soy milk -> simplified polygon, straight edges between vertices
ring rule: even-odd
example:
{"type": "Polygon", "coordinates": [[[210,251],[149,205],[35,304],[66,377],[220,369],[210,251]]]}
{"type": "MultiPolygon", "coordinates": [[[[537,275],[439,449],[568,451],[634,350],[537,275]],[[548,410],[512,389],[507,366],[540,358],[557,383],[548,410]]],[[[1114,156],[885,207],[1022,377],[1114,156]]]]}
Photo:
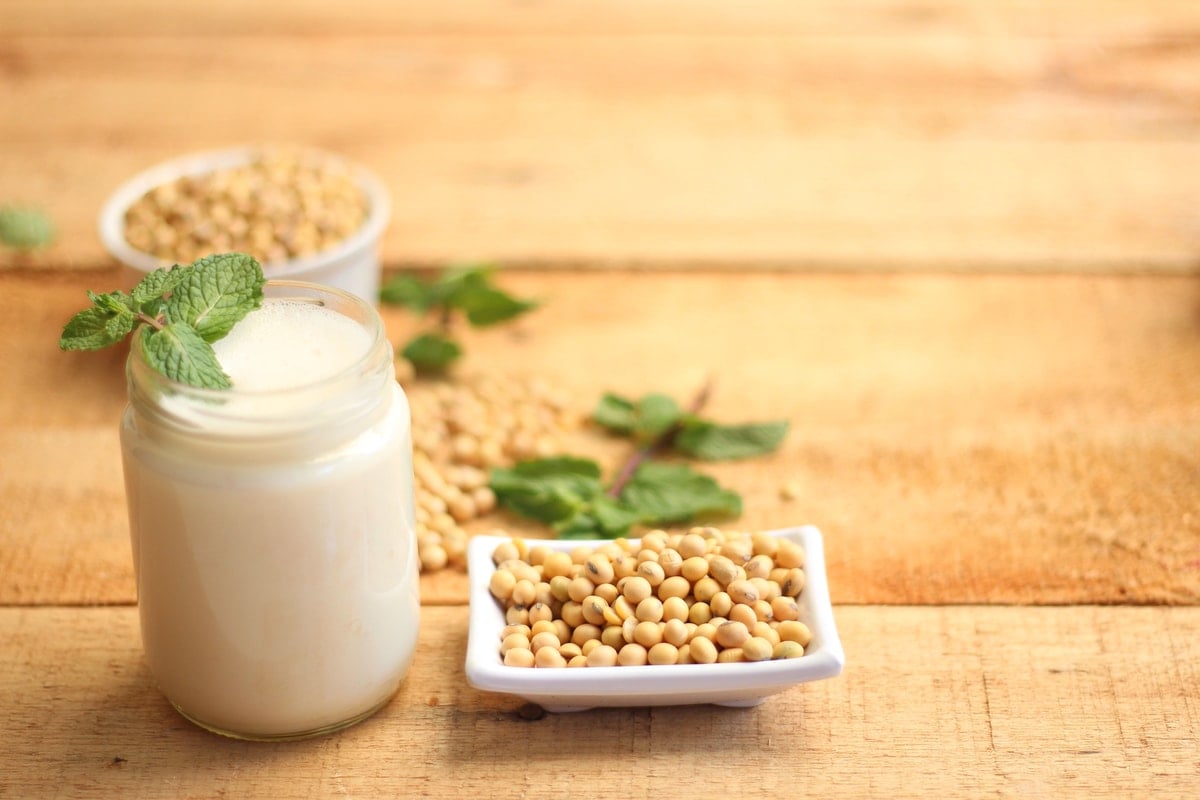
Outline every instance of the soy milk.
{"type": "Polygon", "coordinates": [[[216,732],[247,738],[295,738],[344,727],[372,713],[392,697],[409,666],[415,646],[419,613],[409,411],[406,398],[394,379],[391,350],[374,309],[350,295],[307,284],[268,283],[263,307],[247,316],[213,347],[235,387],[226,391],[201,390],[171,382],[146,366],[135,345],[129,361],[130,402],[122,424],[123,455],[143,642],[149,666],[166,697],[188,718],[216,732]]]}

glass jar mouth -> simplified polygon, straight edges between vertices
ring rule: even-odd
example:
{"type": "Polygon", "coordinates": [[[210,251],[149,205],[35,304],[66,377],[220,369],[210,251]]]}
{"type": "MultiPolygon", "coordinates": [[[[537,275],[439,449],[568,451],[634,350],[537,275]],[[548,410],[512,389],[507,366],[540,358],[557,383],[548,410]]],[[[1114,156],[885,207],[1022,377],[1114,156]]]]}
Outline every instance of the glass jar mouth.
{"type": "Polygon", "coordinates": [[[391,346],[377,311],[363,299],[343,290],[302,281],[270,280],[264,285],[264,300],[309,303],[332,309],[361,325],[371,341],[367,349],[350,363],[325,376],[278,388],[243,388],[215,389],[199,387],[173,380],[154,369],[144,357],[140,336],[134,336],[126,368],[130,402],[155,422],[179,432],[194,432],[207,438],[243,440],[269,438],[308,430],[335,429],[357,421],[379,404],[379,394],[388,382],[394,382],[391,346]]]}

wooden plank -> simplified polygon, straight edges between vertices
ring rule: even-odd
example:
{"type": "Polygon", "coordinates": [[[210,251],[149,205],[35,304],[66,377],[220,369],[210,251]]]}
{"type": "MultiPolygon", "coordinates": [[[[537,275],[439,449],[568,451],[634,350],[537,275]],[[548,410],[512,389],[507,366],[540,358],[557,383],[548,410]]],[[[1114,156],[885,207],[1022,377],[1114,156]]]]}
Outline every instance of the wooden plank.
{"type": "MultiPolygon", "coordinates": [[[[542,309],[507,328],[467,336],[464,372],[540,375],[568,392],[583,414],[606,389],[631,395],[668,390],[683,401],[713,375],[717,383],[708,413],[727,422],[786,418],[793,427],[782,450],[768,458],[703,467],[746,499],[742,527],[767,528],[814,522],[826,532],[832,592],[838,603],[1196,603],[1200,598],[1200,523],[1195,476],[1200,473],[1200,345],[1200,279],[1182,277],[805,275],[793,273],[508,272],[500,279],[512,292],[545,300],[542,309]],[[792,481],[801,488],[797,500],[782,500],[779,488],[792,481]]],[[[129,603],[133,596],[116,430],[124,399],[121,353],[61,354],[54,346],[61,325],[84,301],[85,288],[117,288],[97,275],[8,274],[0,276],[10,312],[0,317],[0,359],[8,375],[0,400],[0,604],[129,603]]],[[[614,468],[625,452],[621,444],[584,430],[571,447],[614,468]]],[[[426,602],[463,602],[464,576],[449,571],[423,581],[426,602]]],[[[407,339],[417,325],[406,313],[386,308],[384,317],[395,342],[407,339]]],[[[516,520],[498,515],[479,524],[522,531],[516,520]]]]}
{"type": "Polygon", "coordinates": [[[579,23],[582,8],[479,3],[443,12],[365,2],[347,13],[305,3],[281,28],[263,32],[279,10],[240,3],[179,15],[146,15],[138,5],[12,4],[0,42],[0,103],[21,112],[0,116],[0,136],[10,157],[0,163],[0,184],[13,201],[42,205],[57,219],[63,236],[49,254],[20,262],[51,268],[107,265],[94,228],[100,203],[124,178],[160,160],[190,151],[260,140],[295,140],[343,152],[375,168],[394,193],[396,212],[383,246],[389,264],[434,264],[468,256],[553,267],[714,265],[854,269],[1195,271],[1196,191],[1179,166],[1198,157],[1200,48],[1188,46],[1198,7],[1185,3],[1114,3],[1014,4],[999,12],[989,4],[858,3],[854,14],[830,3],[771,5],[759,17],[708,4],[676,33],[665,9],[643,17],[626,4],[599,33],[579,23]],[[212,34],[220,27],[231,46],[214,60],[212,34]]]}
{"type": "Polygon", "coordinates": [[[1200,732],[1200,610],[1152,608],[905,608],[843,607],[835,609],[848,660],[842,677],[790,690],[753,709],[698,707],[607,710],[521,719],[518,699],[478,692],[465,683],[462,667],[466,636],[465,607],[426,608],[415,665],[395,701],[367,722],[331,737],[279,746],[238,743],[203,732],[178,717],[154,688],[140,651],[135,610],[129,609],[0,609],[0,697],[0,796],[30,798],[270,797],[279,800],[336,796],[519,797],[574,790],[595,798],[714,797],[744,791],[765,796],[791,796],[800,784],[811,797],[1177,797],[1190,795],[1200,779],[1196,742],[1200,732]]]}
{"type": "Polygon", "coordinates": [[[167,12],[149,13],[143,0],[112,0],[101,7],[83,0],[42,0],[35,4],[12,0],[0,0],[6,23],[0,37],[150,35],[218,36],[271,34],[313,36],[342,35],[426,35],[485,36],[548,35],[583,38],[595,35],[756,35],[786,33],[819,36],[860,34],[865,31],[972,33],[1042,36],[1085,37],[1103,30],[1139,34],[1164,28],[1185,31],[1200,15],[1190,0],[1059,0],[1051,5],[1034,0],[1008,0],[1000,4],[986,0],[926,0],[817,0],[800,4],[783,0],[751,0],[734,6],[714,0],[662,0],[651,5],[632,0],[610,0],[601,10],[585,0],[565,0],[547,5],[519,0],[465,0],[455,3],[392,3],[385,0],[346,0],[333,7],[318,0],[268,0],[250,5],[233,0],[217,0],[167,12]]]}

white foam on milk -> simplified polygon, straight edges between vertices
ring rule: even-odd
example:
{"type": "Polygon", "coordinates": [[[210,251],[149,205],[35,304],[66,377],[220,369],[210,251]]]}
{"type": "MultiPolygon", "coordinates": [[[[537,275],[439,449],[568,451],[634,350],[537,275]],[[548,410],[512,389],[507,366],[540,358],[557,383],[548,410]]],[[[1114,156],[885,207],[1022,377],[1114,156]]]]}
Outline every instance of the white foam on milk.
{"type": "Polygon", "coordinates": [[[341,314],[314,303],[281,299],[266,299],[260,307],[240,320],[227,335],[213,344],[218,360],[231,379],[235,390],[253,392],[283,389],[311,384],[336,375],[360,360],[370,349],[372,341],[367,331],[357,322],[341,314]]]}

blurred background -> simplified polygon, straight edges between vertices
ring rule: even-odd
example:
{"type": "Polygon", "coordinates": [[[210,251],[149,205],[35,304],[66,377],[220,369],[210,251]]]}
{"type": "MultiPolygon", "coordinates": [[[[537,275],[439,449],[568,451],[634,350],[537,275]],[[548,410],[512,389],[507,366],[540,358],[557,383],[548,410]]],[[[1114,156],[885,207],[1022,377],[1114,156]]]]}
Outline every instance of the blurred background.
{"type": "Polygon", "coordinates": [[[425,265],[481,256],[514,265],[772,268],[1195,272],[1199,268],[1200,204],[1191,166],[1200,160],[1200,7],[1194,0],[1083,0],[976,2],[953,0],[839,0],[758,2],[469,0],[455,3],[396,3],[379,0],[173,3],[132,0],[1,0],[0,5],[0,201],[46,208],[60,229],[57,241],[36,263],[83,268],[110,265],[95,233],[95,218],[104,197],[131,174],[182,153],[247,143],[294,142],[341,152],[378,172],[393,194],[395,213],[383,243],[385,265],[425,265]]]}

